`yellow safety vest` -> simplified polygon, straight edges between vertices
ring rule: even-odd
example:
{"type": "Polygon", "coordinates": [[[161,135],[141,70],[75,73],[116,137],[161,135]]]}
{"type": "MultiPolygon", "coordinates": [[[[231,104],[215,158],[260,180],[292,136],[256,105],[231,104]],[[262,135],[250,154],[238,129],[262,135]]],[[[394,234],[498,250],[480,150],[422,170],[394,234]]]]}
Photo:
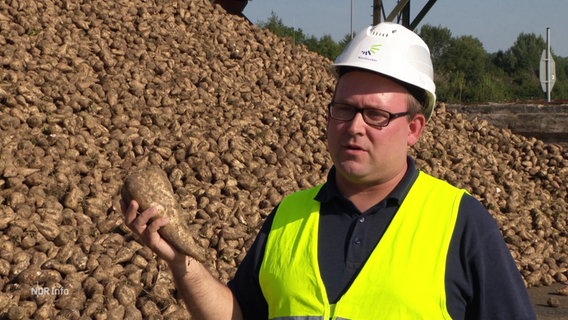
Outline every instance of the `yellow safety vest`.
{"type": "Polygon", "coordinates": [[[259,274],[261,288],[268,305],[269,319],[450,319],[446,304],[445,277],[446,259],[458,212],[460,201],[465,191],[424,173],[420,173],[382,238],[349,288],[334,306],[330,304],[320,272],[318,261],[318,228],[320,204],[314,198],[322,185],[286,196],[279,206],[267,239],[265,253],[259,274]]]}

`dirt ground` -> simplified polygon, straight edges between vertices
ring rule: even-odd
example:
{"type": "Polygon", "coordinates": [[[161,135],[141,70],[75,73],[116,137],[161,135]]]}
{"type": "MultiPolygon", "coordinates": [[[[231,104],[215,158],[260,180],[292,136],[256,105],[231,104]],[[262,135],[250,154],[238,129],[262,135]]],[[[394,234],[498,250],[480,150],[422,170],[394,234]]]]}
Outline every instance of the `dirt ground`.
{"type": "Polygon", "coordinates": [[[539,320],[568,320],[568,296],[564,296],[553,293],[566,285],[558,283],[550,286],[533,287],[528,290],[531,299],[536,313],[539,320]],[[549,299],[556,300],[558,307],[553,307],[548,304],[549,299]]]}

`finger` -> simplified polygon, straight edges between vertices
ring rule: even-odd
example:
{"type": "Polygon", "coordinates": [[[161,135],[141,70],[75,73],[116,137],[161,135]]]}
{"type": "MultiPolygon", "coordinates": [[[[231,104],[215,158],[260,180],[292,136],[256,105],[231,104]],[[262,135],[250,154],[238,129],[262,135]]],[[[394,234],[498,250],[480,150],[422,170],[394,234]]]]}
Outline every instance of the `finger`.
{"type": "Polygon", "coordinates": [[[158,231],[162,226],[166,225],[169,221],[165,218],[157,218],[150,223],[145,226],[145,229],[141,236],[143,237],[147,245],[151,247],[155,247],[160,244],[163,240],[158,231]]]}
{"type": "Polygon", "coordinates": [[[157,212],[157,208],[153,207],[151,207],[142,212],[137,214],[134,221],[138,225],[142,225],[146,226],[147,225],[149,221],[153,219],[157,212]]]}
{"type": "Polygon", "coordinates": [[[147,231],[145,232],[153,233],[157,233],[158,230],[169,223],[169,219],[165,217],[164,218],[160,218],[156,219],[150,223],[147,227],[147,231]]]}
{"type": "Polygon", "coordinates": [[[127,207],[126,208],[126,203],[124,203],[121,199],[121,205],[126,224],[131,225],[138,215],[138,212],[139,206],[137,202],[133,200],[129,203],[127,207]]]}
{"type": "Polygon", "coordinates": [[[164,217],[165,218],[157,218],[153,220],[150,224],[148,224],[142,235],[143,242],[161,257],[167,261],[173,260],[175,256],[179,254],[164,238],[162,238],[158,232],[159,229],[169,223],[169,219],[164,217]]]}
{"type": "Polygon", "coordinates": [[[130,223],[129,227],[133,230],[139,234],[143,234],[141,233],[144,232],[147,227],[149,223],[154,217],[157,213],[157,209],[155,207],[151,207],[141,213],[140,213],[136,215],[134,220],[130,223]]]}

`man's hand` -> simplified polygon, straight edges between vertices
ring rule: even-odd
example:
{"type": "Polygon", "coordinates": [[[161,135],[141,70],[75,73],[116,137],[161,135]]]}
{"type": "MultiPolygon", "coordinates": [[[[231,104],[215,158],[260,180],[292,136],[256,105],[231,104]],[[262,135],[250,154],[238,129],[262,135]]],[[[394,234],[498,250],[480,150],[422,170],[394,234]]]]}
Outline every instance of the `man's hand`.
{"type": "Polygon", "coordinates": [[[164,239],[158,232],[160,228],[168,224],[168,219],[156,217],[157,209],[152,207],[139,214],[139,205],[134,199],[128,205],[121,199],[120,206],[127,226],[134,233],[139,236],[142,242],[151,249],[161,258],[168,263],[174,277],[175,284],[192,316],[198,319],[242,319],[241,310],[237,300],[227,286],[216,280],[202,264],[177,250],[164,239]]]}
{"type": "Polygon", "coordinates": [[[161,258],[169,264],[173,263],[175,261],[184,261],[184,255],[175,249],[158,233],[158,230],[170,221],[166,218],[154,218],[157,213],[157,209],[152,207],[140,213],[138,211],[138,203],[134,200],[128,205],[121,200],[120,203],[125,222],[129,229],[134,233],[139,236],[144,245],[148,246],[151,249],[161,258]]]}

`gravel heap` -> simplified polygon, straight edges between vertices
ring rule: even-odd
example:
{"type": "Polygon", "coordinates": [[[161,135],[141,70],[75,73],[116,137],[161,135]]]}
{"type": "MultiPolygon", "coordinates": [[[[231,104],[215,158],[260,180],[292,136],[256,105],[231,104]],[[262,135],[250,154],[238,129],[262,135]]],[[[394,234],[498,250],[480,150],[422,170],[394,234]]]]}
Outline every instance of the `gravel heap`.
{"type": "MultiPolygon", "coordinates": [[[[266,216],[285,194],[323,182],[331,165],[324,142],[325,105],[331,98],[335,78],[327,71],[330,61],[261,29],[202,0],[186,1],[152,0],[83,1],[7,0],[0,2],[0,256],[0,318],[184,319],[189,317],[176,292],[165,264],[139,243],[124,225],[119,205],[119,190],[127,174],[136,168],[157,165],[166,171],[183,208],[189,213],[200,243],[210,258],[209,270],[222,281],[230,279],[266,216]]],[[[487,206],[498,223],[528,287],[568,281],[567,211],[568,151],[559,146],[520,136],[478,120],[468,121],[464,115],[446,110],[442,103],[436,111],[421,142],[413,152],[421,169],[468,190],[487,206]]]]}

